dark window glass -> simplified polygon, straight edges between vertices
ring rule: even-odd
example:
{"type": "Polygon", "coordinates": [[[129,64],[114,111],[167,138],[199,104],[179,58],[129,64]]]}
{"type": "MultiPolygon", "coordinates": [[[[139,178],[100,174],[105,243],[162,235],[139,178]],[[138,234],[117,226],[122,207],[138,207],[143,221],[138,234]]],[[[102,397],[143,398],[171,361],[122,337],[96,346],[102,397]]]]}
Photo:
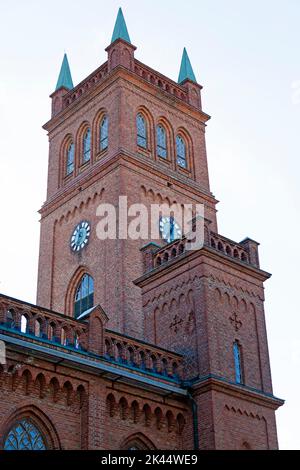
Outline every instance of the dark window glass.
{"type": "Polygon", "coordinates": [[[74,308],[74,315],[76,319],[79,316],[84,312],[92,307],[94,303],[94,285],[93,278],[85,273],[80,282],[76,291],[75,297],[74,308]]]}
{"type": "Polygon", "coordinates": [[[72,173],[74,169],[74,160],[75,148],[73,143],[72,143],[68,146],[67,153],[67,157],[66,174],[68,175],[72,173]]]}
{"type": "Polygon", "coordinates": [[[137,116],[136,120],[137,130],[137,142],[138,146],[145,148],[147,148],[147,131],[145,119],[140,113],[137,116]]]}
{"type": "Polygon", "coordinates": [[[108,146],[108,119],[105,115],[101,122],[100,127],[100,150],[103,150],[107,148],[108,146]]]}
{"type": "Polygon", "coordinates": [[[10,328],[15,328],[16,324],[15,323],[15,312],[12,310],[8,310],[6,319],[7,321],[7,326],[10,328]]]}
{"type": "Polygon", "coordinates": [[[241,384],[243,383],[243,374],[242,367],[241,350],[240,346],[236,341],[233,345],[234,364],[235,370],[235,379],[236,383],[241,384]]]}
{"type": "Polygon", "coordinates": [[[91,133],[90,129],[87,129],[84,135],[83,142],[83,163],[84,163],[90,160],[91,156],[91,133]]]}
{"type": "Polygon", "coordinates": [[[164,128],[160,125],[158,126],[157,127],[157,155],[163,158],[167,158],[167,147],[166,132],[164,128]]]}
{"type": "Polygon", "coordinates": [[[177,163],[178,165],[183,168],[187,168],[186,151],[186,145],[182,137],[181,136],[177,136],[176,139],[176,145],[177,163]]]}

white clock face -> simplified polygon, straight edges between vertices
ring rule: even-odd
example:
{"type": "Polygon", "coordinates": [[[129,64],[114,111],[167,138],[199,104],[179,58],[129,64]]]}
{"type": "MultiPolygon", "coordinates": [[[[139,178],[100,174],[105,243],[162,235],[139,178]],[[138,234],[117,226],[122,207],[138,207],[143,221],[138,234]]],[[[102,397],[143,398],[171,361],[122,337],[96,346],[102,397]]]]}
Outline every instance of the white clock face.
{"type": "Polygon", "coordinates": [[[181,238],[182,234],[181,229],[179,225],[175,220],[173,217],[161,217],[160,220],[159,225],[160,229],[160,233],[163,239],[169,243],[177,239],[181,238]]]}
{"type": "Polygon", "coordinates": [[[89,222],[85,221],[81,221],[75,228],[73,232],[70,240],[70,244],[72,251],[77,252],[84,248],[87,244],[90,236],[90,226],[89,222]]]}

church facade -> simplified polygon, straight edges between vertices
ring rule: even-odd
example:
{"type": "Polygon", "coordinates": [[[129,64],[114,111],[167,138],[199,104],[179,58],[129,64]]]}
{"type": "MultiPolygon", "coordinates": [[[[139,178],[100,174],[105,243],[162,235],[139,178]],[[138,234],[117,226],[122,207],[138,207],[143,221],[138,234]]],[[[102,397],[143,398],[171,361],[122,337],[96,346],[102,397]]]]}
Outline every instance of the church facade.
{"type": "Polygon", "coordinates": [[[275,416],[275,410],[284,403],[273,395],[264,312],[264,282],[271,276],[260,268],[257,243],[249,237],[238,243],[218,233],[215,198],[210,190],[205,141],[205,128],[209,117],[201,108],[201,87],[197,82],[187,53],[184,48],[178,83],[137,60],[121,9],[119,11],[111,43],[107,48],[107,61],[74,88],[66,54],[52,99],[52,117],[44,126],[49,135],[49,154],[47,198],[41,209],[41,228],[37,299],[34,305],[0,294],[0,341],[5,352],[0,363],[0,448],[9,449],[274,449],[278,448],[275,416]],[[172,215],[159,214],[157,221],[161,239],[99,238],[99,207],[119,207],[121,197],[125,196],[128,207],[141,204],[150,211],[153,204],[165,207],[200,204],[204,209],[203,246],[196,250],[187,250],[188,238],[172,215]]]}

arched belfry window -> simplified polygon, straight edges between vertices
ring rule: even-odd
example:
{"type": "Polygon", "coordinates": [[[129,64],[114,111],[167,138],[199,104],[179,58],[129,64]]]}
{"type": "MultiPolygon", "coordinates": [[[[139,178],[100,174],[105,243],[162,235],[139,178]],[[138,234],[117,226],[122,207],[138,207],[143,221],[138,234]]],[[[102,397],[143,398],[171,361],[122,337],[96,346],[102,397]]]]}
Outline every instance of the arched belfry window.
{"type": "Polygon", "coordinates": [[[106,116],[104,116],[100,124],[100,150],[103,150],[107,148],[108,146],[108,117],[106,116]]]}
{"type": "Polygon", "coordinates": [[[22,316],[21,314],[21,332],[24,333],[28,333],[29,327],[28,317],[27,316],[23,314],[22,316]]]}
{"type": "Polygon", "coordinates": [[[74,170],[74,166],[75,148],[74,144],[73,142],[69,144],[67,148],[66,169],[66,174],[67,176],[71,174],[74,170]]]}
{"type": "Polygon", "coordinates": [[[74,315],[77,319],[82,313],[94,306],[94,282],[92,277],[87,274],[84,274],[80,281],[75,293],[74,310],[74,315]]]}
{"type": "Polygon", "coordinates": [[[167,143],[166,132],[163,126],[162,125],[158,125],[157,128],[157,155],[163,158],[167,158],[167,143]]]}
{"type": "Polygon", "coordinates": [[[178,135],[176,138],[176,146],[177,164],[182,168],[187,168],[187,163],[186,148],[186,144],[184,140],[181,136],[178,135]]]}
{"type": "Polygon", "coordinates": [[[41,433],[37,427],[28,419],[23,419],[15,424],[8,433],[4,443],[4,450],[46,450],[46,444],[44,439],[41,433]]]}
{"type": "Polygon", "coordinates": [[[9,309],[7,312],[6,319],[7,326],[10,328],[15,328],[16,324],[16,317],[15,313],[13,309],[9,309]]]}
{"type": "Polygon", "coordinates": [[[85,132],[83,138],[83,163],[87,162],[90,160],[91,156],[91,131],[89,127],[85,132]]]}
{"type": "Polygon", "coordinates": [[[233,345],[234,366],[235,370],[235,379],[236,383],[241,384],[243,383],[243,376],[242,357],[241,348],[238,342],[236,340],[233,345]]]}
{"type": "Polygon", "coordinates": [[[139,112],[136,119],[137,133],[137,142],[138,146],[145,148],[147,148],[147,127],[146,122],[144,116],[140,113],[139,112]]]}

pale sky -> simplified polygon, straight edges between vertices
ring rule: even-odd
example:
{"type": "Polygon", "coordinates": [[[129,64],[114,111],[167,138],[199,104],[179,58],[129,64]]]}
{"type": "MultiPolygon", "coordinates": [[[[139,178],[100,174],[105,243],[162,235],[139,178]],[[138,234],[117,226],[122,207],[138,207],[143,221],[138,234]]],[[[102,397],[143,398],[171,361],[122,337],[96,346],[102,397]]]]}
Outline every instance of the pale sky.
{"type": "Polygon", "coordinates": [[[213,116],[207,127],[207,146],[211,188],[219,203],[219,232],[237,242],[248,236],[260,242],[261,268],[274,274],[265,284],[266,301],[265,306],[273,380],[274,394],[287,402],[276,414],[280,449],[300,449],[300,404],[299,399],[300,377],[299,247],[299,190],[300,58],[300,0],[187,0],[183,3],[178,0],[50,0],[0,0],[0,186],[1,218],[0,245],[2,249],[0,268],[0,292],[35,303],[39,235],[38,210],[45,199],[48,146],[46,133],[41,127],[50,117],[50,94],[54,90],[64,52],[68,53],[74,84],[78,83],[106,60],[105,48],[110,42],[118,7],[122,6],[132,43],[137,47],[135,57],[173,79],[177,80],[182,50],[186,46],[198,81],[203,85],[202,98],[204,111],[213,116]]]}

